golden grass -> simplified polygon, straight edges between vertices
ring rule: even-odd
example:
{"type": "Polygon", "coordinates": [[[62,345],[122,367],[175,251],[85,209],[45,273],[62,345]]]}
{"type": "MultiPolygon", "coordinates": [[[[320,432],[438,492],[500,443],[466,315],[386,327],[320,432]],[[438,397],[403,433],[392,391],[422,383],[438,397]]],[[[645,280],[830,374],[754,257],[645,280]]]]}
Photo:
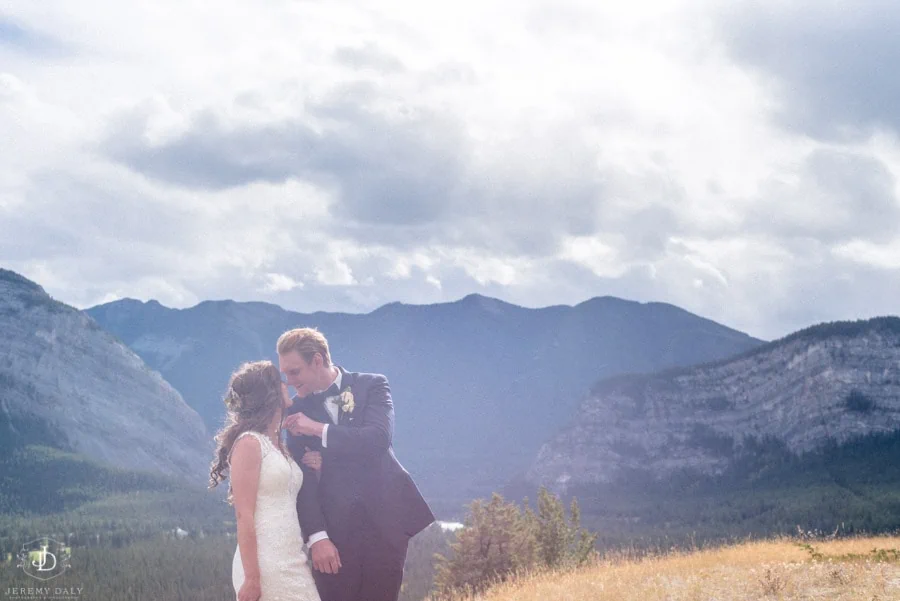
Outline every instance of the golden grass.
{"type": "Polygon", "coordinates": [[[900,601],[900,566],[895,555],[889,555],[892,561],[876,561],[873,549],[900,549],[900,537],[872,537],[809,543],[823,556],[817,560],[793,538],[751,542],[714,549],[672,553],[637,560],[605,559],[576,571],[565,573],[538,573],[498,585],[482,596],[476,597],[479,601],[730,601],[772,600],[785,601],[900,601]]]}

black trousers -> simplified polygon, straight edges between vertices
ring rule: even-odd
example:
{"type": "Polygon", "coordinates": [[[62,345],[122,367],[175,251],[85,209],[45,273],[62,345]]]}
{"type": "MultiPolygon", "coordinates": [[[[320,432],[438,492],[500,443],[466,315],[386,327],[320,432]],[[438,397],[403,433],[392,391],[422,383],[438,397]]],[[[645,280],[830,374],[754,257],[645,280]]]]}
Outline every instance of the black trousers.
{"type": "Polygon", "coordinates": [[[367,517],[361,516],[357,527],[346,534],[335,532],[336,538],[329,532],[340,556],[342,566],[337,574],[326,574],[313,570],[316,585],[322,601],[398,601],[408,547],[408,538],[402,536],[400,541],[389,541],[378,531],[367,517]]]}

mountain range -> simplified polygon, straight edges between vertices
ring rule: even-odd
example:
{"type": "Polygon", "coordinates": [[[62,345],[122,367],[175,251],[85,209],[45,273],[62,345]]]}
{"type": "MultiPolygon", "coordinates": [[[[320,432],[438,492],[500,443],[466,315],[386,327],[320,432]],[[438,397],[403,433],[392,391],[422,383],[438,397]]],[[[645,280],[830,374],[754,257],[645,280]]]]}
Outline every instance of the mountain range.
{"type": "Polygon", "coordinates": [[[0,515],[66,510],[74,524],[96,523],[106,511],[116,514],[115,535],[128,542],[183,521],[212,532],[229,531],[228,512],[220,498],[198,489],[205,482],[213,435],[223,419],[222,394],[230,371],[243,361],[274,356],[274,340],[290,327],[315,326],[328,335],[336,362],[347,368],[388,374],[397,410],[396,449],[441,517],[459,517],[461,504],[501,488],[509,498],[531,496],[540,484],[581,501],[585,523],[600,530],[602,545],[660,542],[789,531],[802,524],[814,528],[883,531],[900,526],[900,317],[816,325],[770,343],[761,341],[669,305],[597,297],[579,305],[528,309],[473,294],[456,302],[422,306],[393,303],[366,314],[294,313],[269,304],[209,301],[188,309],[169,309],[153,301],[121,300],[82,312],[51,299],[37,283],[0,269],[0,492],[0,515]]]}
{"type": "Polygon", "coordinates": [[[294,327],[315,326],[327,336],[335,362],[350,370],[382,373],[388,375],[396,408],[395,449],[430,500],[454,505],[494,491],[513,473],[524,471],[542,444],[555,431],[566,423],[592,384],[605,375],[653,371],[721,359],[754,348],[763,342],[668,304],[632,302],[610,297],[595,298],[575,306],[559,306],[531,309],[472,294],[456,302],[421,306],[393,303],[366,314],[326,313],[300,314],[267,304],[209,300],[189,309],[169,309],[154,301],[122,300],[87,309],[87,313],[136,352],[152,368],[159,371],[203,418],[210,433],[222,424],[222,395],[229,375],[242,361],[264,358],[276,359],[274,344],[281,332],[294,327]]]}

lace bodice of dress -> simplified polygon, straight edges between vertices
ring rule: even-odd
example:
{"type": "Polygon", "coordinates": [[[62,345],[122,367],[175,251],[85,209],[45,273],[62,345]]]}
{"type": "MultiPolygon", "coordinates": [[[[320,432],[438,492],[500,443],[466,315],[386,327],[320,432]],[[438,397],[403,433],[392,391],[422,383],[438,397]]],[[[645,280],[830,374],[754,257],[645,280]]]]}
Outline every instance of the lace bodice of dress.
{"type": "MultiPolygon", "coordinates": [[[[303,546],[303,540],[297,516],[296,499],[303,482],[303,472],[291,457],[282,453],[265,434],[253,431],[245,431],[234,442],[245,436],[252,436],[259,441],[262,455],[254,518],[262,592],[261,601],[279,601],[283,599],[293,601],[319,600],[303,546]]],[[[238,547],[233,560],[233,587],[238,591],[245,577],[238,547]]]]}
{"type": "Polygon", "coordinates": [[[262,456],[258,488],[256,514],[258,519],[262,507],[263,513],[276,509],[282,511],[287,504],[294,513],[296,496],[302,486],[303,478],[303,473],[290,456],[283,453],[276,447],[269,437],[261,433],[253,431],[244,431],[234,442],[248,435],[252,436],[260,442],[262,456]]]}

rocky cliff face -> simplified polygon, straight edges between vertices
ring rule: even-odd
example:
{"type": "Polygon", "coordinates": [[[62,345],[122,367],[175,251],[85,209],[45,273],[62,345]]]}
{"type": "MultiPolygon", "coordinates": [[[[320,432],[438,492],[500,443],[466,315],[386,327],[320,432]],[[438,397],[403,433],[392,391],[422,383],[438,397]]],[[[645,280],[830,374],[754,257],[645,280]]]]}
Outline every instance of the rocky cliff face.
{"type": "Polygon", "coordinates": [[[40,443],[71,451],[114,466],[156,471],[204,483],[212,453],[212,441],[199,416],[158,373],[150,370],[137,355],[102,329],[86,314],[53,300],[36,284],[12,272],[0,269],[0,436],[4,452],[23,444],[40,443]]]}
{"type": "Polygon", "coordinates": [[[530,482],[547,484],[561,491],[572,484],[613,482],[636,470],[650,473],[658,479],[685,470],[709,474],[721,473],[756,440],[776,441],[797,454],[820,448],[829,441],[840,442],[867,434],[890,432],[900,428],[900,318],[890,317],[852,323],[846,322],[816,326],[751,351],[731,360],[650,376],[628,376],[601,381],[584,400],[570,424],[542,447],[527,476],[530,482]]]}

